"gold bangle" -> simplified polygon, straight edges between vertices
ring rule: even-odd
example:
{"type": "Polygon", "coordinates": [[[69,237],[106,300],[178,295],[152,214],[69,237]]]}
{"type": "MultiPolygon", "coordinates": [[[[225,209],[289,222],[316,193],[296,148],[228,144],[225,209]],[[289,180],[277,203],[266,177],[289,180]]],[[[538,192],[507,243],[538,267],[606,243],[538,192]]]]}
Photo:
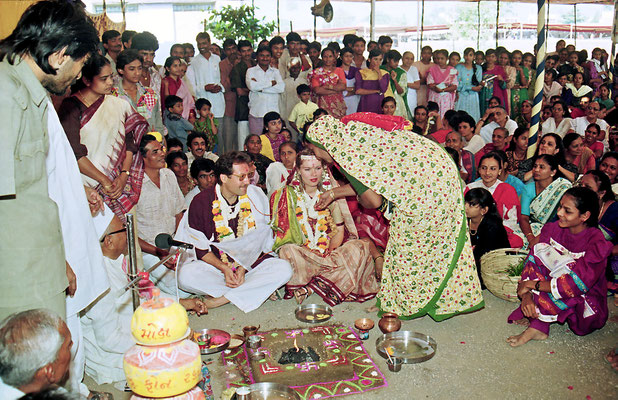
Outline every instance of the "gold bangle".
{"type": "Polygon", "coordinates": [[[330,193],[331,198],[334,202],[335,198],[334,189],[333,191],[331,188],[330,193]]]}
{"type": "Polygon", "coordinates": [[[530,235],[534,236],[536,236],[532,233],[528,233],[524,235],[527,237],[530,235]]]}

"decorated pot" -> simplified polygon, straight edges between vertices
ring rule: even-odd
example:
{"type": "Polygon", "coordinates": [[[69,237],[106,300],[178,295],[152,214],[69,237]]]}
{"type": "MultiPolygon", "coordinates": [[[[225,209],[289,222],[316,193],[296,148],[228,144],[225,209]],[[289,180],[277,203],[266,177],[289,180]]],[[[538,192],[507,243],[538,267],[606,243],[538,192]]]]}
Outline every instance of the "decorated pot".
{"type": "Polygon", "coordinates": [[[192,389],[201,379],[201,360],[199,346],[190,340],[184,340],[173,344],[157,346],[144,346],[136,345],[132,347],[125,353],[123,365],[129,387],[139,396],[156,398],[174,396],[180,393],[185,393],[192,389]]]}
{"type": "MultiPolygon", "coordinates": [[[[205,400],[205,396],[203,390],[197,386],[185,393],[170,397],[167,397],[166,400],[205,400]]],[[[130,399],[133,400],[146,400],[157,399],[152,397],[144,397],[133,394],[130,399]]]]}
{"type": "Polygon", "coordinates": [[[134,338],[138,344],[147,345],[146,346],[167,344],[175,342],[185,338],[190,332],[187,312],[179,303],[169,298],[154,298],[143,303],[134,313],[131,322],[131,331],[134,338]]]}

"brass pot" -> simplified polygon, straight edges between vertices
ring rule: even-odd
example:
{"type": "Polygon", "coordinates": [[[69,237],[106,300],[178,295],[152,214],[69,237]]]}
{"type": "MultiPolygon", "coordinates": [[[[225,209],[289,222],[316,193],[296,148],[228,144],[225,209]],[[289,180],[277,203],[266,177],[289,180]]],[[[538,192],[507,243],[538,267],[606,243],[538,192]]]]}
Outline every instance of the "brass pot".
{"type": "Polygon", "coordinates": [[[379,328],[384,334],[397,331],[401,328],[401,322],[398,318],[397,314],[388,312],[390,313],[384,313],[378,324],[379,328]]]}

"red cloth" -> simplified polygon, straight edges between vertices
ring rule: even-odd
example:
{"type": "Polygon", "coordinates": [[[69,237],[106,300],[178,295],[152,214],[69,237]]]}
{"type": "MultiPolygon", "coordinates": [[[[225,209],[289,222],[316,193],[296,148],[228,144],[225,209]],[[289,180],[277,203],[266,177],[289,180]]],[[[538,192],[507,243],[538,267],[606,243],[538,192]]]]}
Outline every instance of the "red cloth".
{"type": "Polygon", "coordinates": [[[345,124],[351,121],[362,122],[388,131],[401,130],[407,130],[412,128],[411,122],[400,116],[393,116],[368,112],[358,112],[345,116],[340,120],[345,124]]]}

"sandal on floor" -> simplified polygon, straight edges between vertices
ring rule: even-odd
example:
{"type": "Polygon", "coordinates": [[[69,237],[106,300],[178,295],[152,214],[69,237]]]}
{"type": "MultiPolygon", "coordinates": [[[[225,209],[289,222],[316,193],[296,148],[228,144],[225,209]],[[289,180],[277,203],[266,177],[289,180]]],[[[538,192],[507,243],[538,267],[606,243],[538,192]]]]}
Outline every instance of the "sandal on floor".
{"type": "Polygon", "coordinates": [[[302,304],[304,300],[306,300],[312,293],[309,288],[305,287],[301,287],[303,288],[298,289],[294,292],[294,296],[298,304],[302,304]]]}
{"type": "Polygon", "coordinates": [[[280,292],[281,289],[277,289],[269,296],[269,300],[274,301],[282,300],[283,299],[283,295],[280,292]]]}

